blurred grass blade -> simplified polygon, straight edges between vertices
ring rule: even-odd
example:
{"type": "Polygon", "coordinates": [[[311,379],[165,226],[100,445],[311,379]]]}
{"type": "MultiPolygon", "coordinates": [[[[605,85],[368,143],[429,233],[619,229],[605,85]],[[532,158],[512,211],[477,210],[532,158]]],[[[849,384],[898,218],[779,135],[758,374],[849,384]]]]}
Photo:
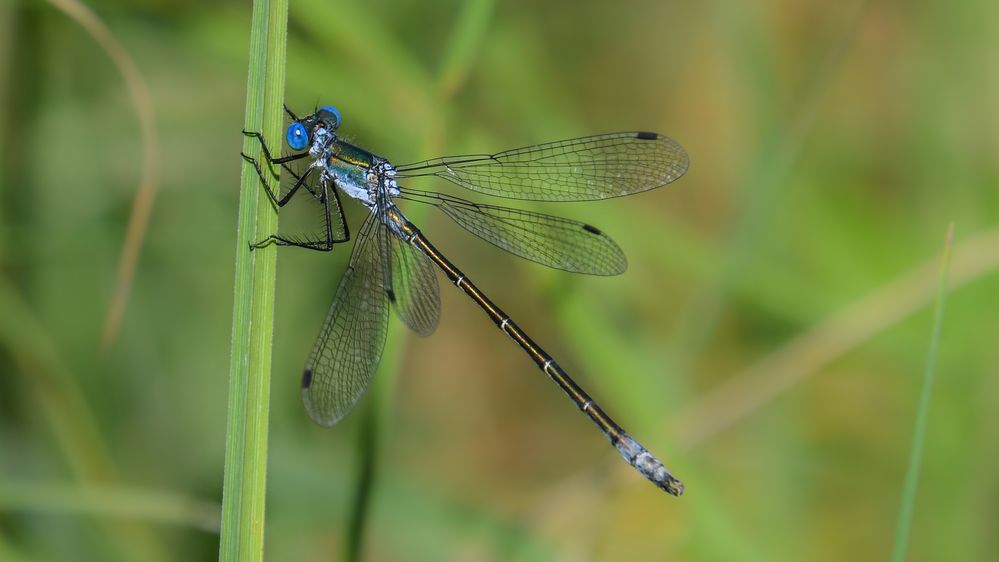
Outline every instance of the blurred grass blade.
{"type": "Polygon", "coordinates": [[[116,471],[93,410],[88,402],[76,376],[62,359],[60,351],[35,314],[7,279],[0,275],[0,350],[9,355],[16,367],[13,374],[23,376],[41,407],[41,413],[50,425],[60,452],[75,477],[85,481],[109,482],[116,477],[116,471]]]}
{"type": "MultiPolygon", "coordinates": [[[[375,473],[380,431],[378,427],[379,416],[375,410],[377,405],[373,405],[364,409],[360,429],[357,436],[359,453],[358,473],[345,544],[346,561],[355,562],[361,560],[361,555],[365,530],[370,510],[375,473]]],[[[379,405],[383,402],[378,400],[379,405]]]]}
{"type": "Polygon", "coordinates": [[[947,293],[947,283],[953,244],[954,226],[952,222],[948,227],[943,255],[940,269],[939,284],[934,312],[932,332],[923,384],[918,405],[909,462],[904,483],[892,557],[892,562],[901,562],[905,560],[911,529],[920,470],[925,442],[927,422],[935,375],[935,369],[947,293]]]}
{"type": "MultiPolygon", "coordinates": [[[[0,350],[9,354],[17,368],[14,372],[24,377],[37,400],[44,418],[50,424],[57,446],[76,479],[85,484],[100,483],[107,486],[113,485],[117,479],[115,466],[94,412],[79,383],[79,376],[68,368],[52,338],[14,288],[4,277],[0,276],[0,341],[0,350]]],[[[100,526],[106,533],[113,547],[125,560],[138,559],[152,561],[167,560],[158,538],[145,527],[129,522],[100,521],[100,526]]]]}
{"type": "Polygon", "coordinates": [[[756,34],[749,50],[743,46],[741,54],[746,62],[743,66],[755,79],[754,93],[750,98],[759,101],[753,112],[762,119],[763,134],[758,156],[752,160],[753,164],[745,173],[739,192],[744,201],[738,206],[745,211],[738,217],[715,275],[707,283],[699,296],[691,300],[675,324],[679,329],[671,339],[669,350],[674,372],[692,373],[696,368],[703,350],[714,336],[733,287],[757,251],[775,211],[781,207],[779,202],[789,189],[791,174],[801,155],[823,103],[831,90],[830,84],[836,76],[857,36],[873,2],[869,0],[857,0],[854,4],[842,7],[847,14],[837,34],[817,52],[812,72],[804,82],[793,110],[788,112],[776,102],[777,97],[772,89],[777,81],[774,68],[763,69],[753,66],[774,59],[765,49],[767,42],[761,34],[763,30],[749,18],[732,19],[737,31],[732,37],[741,37],[746,33],[756,34]]]}
{"type": "MultiPolygon", "coordinates": [[[[855,301],[740,372],[728,378],[670,419],[666,426],[673,428],[681,449],[689,450],[716,436],[762,408],[784,392],[817,373],[824,367],[930,303],[933,297],[932,271],[938,265],[931,259],[879,288],[869,295],[855,301]]],[[[962,241],[956,248],[951,285],[956,289],[978,280],[999,269],[999,228],[992,228],[962,241]]]]}
{"type": "MultiPolygon", "coordinates": [[[[264,514],[267,460],[267,442],[276,263],[276,248],[271,246],[250,252],[247,242],[261,239],[277,230],[277,217],[272,207],[268,205],[252,166],[244,161],[242,168],[237,234],[235,291],[229,377],[229,396],[220,549],[220,561],[261,560],[263,555],[264,514]]],[[[262,131],[267,139],[280,139],[285,68],[288,1],[284,0],[254,0],[250,36],[250,49],[244,128],[249,131],[262,131]]],[[[243,153],[260,158],[262,152],[256,140],[244,136],[243,153]]]]}
{"type": "MultiPolygon", "coordinates": [[[[381,446],[385,439],[383,434],[394,409],[391,391],[395,388],[402,361],[401,353],[388,353],[410,334],[400,323],[390,324],[385,353],[369,393],[370,406],[358,413],[364,416],[359,433],[359,453],[358,474],[345,546],[346,561],[355,562],[361,559],[365,533],[370,517],[381,446]]],[[[493,12],[493,0],[477,0],[466,3],[448,39],[436,79],[418,99],[434,100],[420,108],[419,113],[433,116],[421,130],[424,138],[420,145],[424,153],[436,153],[440,150],[443,120],[439,114],[450,99],[464,84],[470,65],[474,63],[478,46],[489,25],[493,12]]],[[[411,209],[408,213],[410,220],[420,223],[429,209],[411,209]]],[[[419,82],[407,86],[406,91],[422,91],[419,82]]],[[[406,82],[400,77],[400,86],[406,82]]]]}
{"type": "Polygon", "coordinates": [[[474,0],[463,3],[455,28],[443,56],[437,86],[439,98],[448,99],[464,85],[472,62],[491,21],[494,8],[494,0],[474,0]]]}
{"type": "Polygon", "coordinates": [[[106,350],[116,338],[126,307],[139,257],[157,191],[159,149],[152,100],[148,89],[132,58],[103,22],[84,4],[75,0],[48,0],[51,4],[75,21],[88,32],[107,55],[122,76],[138,119],[142,137],[142,168],[141,177],[130,216],[125,239],[120,256],[112,299],[107,311],[100,345],[102,350],[106,350]]]}
{"type": "Polygon", "coordinates": [[[171,493],[123,487],[114,485],[80,485],[15,481],[8,479],[0,484],[0,511],[22,510],[27,511],[134,519],[140,521],[191,527],[213,533],[218,531],[218,504],[199,500],[171,493]]]}

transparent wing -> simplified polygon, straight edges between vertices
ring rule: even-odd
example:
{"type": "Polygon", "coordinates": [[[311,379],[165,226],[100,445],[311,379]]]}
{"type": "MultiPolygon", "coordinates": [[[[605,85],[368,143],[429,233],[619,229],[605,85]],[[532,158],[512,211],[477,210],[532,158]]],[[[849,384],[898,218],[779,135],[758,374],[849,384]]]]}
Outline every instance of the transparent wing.
{"type": "Polygon", "coordinates": [[[603,199],[641,192],[668,184],[683,175],[688,166],[688,155],[678,143],[657,133],[627,132],[598,135],[536,145],[493,154],[444,157],[395,167],[400,178],[436,176],[471,190],[505,198],[551,201],[574,201],[603,199]]]}
{"type": "Polygon", "coordinates": [[[466,230],[506,251],[547,266],[566,271],[599,275],[615,275],[625,272],[627,261],[622,250],[606,234],[586,223],[529,211],[476,203],[443,194],[404,189],[403,198],[436,206],[466,230]]]}
{"type": "Polygon", "coordinates": [[[378,222],[370,214],[361,227],[349,265],[341,280],[322,328],[306,365],[302,383],[302,391],[306,409],[313,420],[322,426],[333,426],[349,412],[366,389],[379,362],[385,341],[388,313],[388,301],[383,283],[381,258],[376,237],[378,222]]]}
{"type": "Polygon", "coordinates": [[[380,223],[377,233],[382,263],[385,270],[383,276],[389,280],[384,284],[392,289],[386,294],[400,318],[408,327],[421,336],[429,336],[436,328],[439,320],[440,308],[439,287],[434,266],[427,256],[413,246],[392,233],[380,223]]]}

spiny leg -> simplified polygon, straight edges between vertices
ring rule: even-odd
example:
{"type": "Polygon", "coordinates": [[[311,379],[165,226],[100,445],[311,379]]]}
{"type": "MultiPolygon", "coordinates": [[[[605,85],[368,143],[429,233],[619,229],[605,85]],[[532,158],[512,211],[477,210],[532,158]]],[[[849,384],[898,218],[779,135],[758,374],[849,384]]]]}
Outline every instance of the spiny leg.
{"type": "MultiPolygon", "coordinates": [[[[261,184],[263,186],[268,197],[278,208],[284,207],[290,200],[297,191],[305,182],[308,172],[300,176],[295,176],[297,180],[293,187],[283,196],[279,199],[270,186],[258,161],[244,153],[240,153],[243,159],[250,163],[256,171],[261,184]]],[[[295,174],[282,163],[282,167],[286,173],[295,174]]],[[[315,192],[306,184],[306,188],[315,196],[315,192]]],[[[307,152],[301,155],[296,155],[296,159],[306,156],[307,152]]]]}
{"type": "MultiPolygon", "coordinates": [[[[260,182],[271,201],[279,207],[283,207],[290,199],[301,185],[308,174],[303,174],[295,185],[289,192],[279,199],[271,187],[258,160],[246,154],[241,152],[241,156],[254,167],[260,182]]],[[[277,164],[282,165],[286,172],[293,173],[283,164],[307,157],[310,153],[304,152],[276,159],[272,158],[265,141],[261,134],[252,132],[242,131],[246,135],[255,138],[259,141],[265,158],[269,165],[277,164]]]]}
{"type": "Polygon", "coordinates": [[[246,136],[257,139],[261,146],[266,160],[272,164],[281,164],[299,159],[309,155],[308,151],[297,154],[276,158],[272,157],[272,156],[266,142],[261,133],[243,130],[242,133],[246,136]]]}
{"type": "MultiPolygon", "coordinates": [[[[293,246],[320,251],[327,252],[333,249],[334,244],[345,242],[349,240],[349,231],[343,218],[342,207],[338,196],[334,191],[333,195],[338,215],[344,227],[344,237],[336,238],[333,233],[331,210],[328,193],[324,188],[320,200],[324,208],[325,230],[325,239],[321,241],[313,240],[296,240],[276,234],[271,235],[258,242],[248,244],[251,251],[273,243],[280,246],[293,246]]],[[[306,176],[304,174],[295,185],[293,191],[302,184],[306,176]]]]}
{"type": "MultiPolygon", "coordinates": [[[[322,183],[318,186],[309,185],[307,179],[313,169],[307,169],[300,177],[285,164],[310,156],[308,151],[277,158],[272,156],[262,133],[243,130],[244,135],[257,139],[269,165],[278,164],[296,179],[295,185],[279,199],[271,187],[258,160],[244,153],[240,155],[255,168],[259,180],[272,203],[282,209],[302,186],[323,205],[325,222],[325,239],[321,241],[311,240],[296,240],[277,234],[271,235],[262,240],[248,245],[251,251],[273,243],[282,246],[294,246],[321,251],[331,251],[334,244],[348,241],[350,237],[339,198],[334,188],[333,194],[339,219],[344,228],[344,237],[334,238],[328,192],[322,183]]],[[[285,110],[294,120],[298,119],[286,106],[285,110]]]]}

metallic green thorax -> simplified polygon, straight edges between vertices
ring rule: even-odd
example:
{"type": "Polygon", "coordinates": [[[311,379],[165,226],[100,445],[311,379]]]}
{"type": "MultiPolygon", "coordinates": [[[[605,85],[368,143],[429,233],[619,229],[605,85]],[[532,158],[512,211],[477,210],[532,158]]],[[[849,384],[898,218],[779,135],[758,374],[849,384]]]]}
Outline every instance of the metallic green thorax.
{"type": "Polygon", "coordinates": [[[328,161],[328,166],[338,173],[348,177],[353,182],[362,185],[367,182],[366,177],[367,172],[380,158],[368,151],[343,141],[338,140],[330,146],[331,155],[328,161]]]}

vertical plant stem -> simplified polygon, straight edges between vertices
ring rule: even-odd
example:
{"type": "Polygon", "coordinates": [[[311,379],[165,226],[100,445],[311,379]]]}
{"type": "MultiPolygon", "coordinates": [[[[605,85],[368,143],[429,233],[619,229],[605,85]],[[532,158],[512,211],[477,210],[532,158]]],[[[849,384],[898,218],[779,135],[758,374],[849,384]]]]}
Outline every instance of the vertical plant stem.
{"type": "Polygon", "coordinates": [[[844,5],[848,14],[838,32],[818,54],[812,71],[805,81],[794,112],[786,113],[774,104],[773,81],[768,78],[776,69],[753,68],[754,63],[772,59],[764,50],[764,39],[758,34],[761,28],[744,18],[731,20],[737,31],[755,33],[751,45],[761,52],[754,52],[742,46],[746,69],[753,69],[759,103],[752,111],[763,116],[765,133],[761,143],[760,153],[744,176],[745,211],[738,219],[717,273],[707,284],[702,295],[692,300],[675,323],[679,328],[668,349],[668,359],[674,372],[691,373],[697,369],[701,354],[715,333],[736,279],[740,278],[757,249],[766,226],[787,190],[790,175],[813,129],[822,104],[831,90],[829,84],[834,80],[870,11],[872,0],[856,0],[852,6],[844,5]]]}
{"type": "Polygon", "coordinates": [[[924,375],[923,384],[916,414],[916,421],[910,453],[909,462],[904,483],[892,557],[892,562],[902,562],[906,556],[912,521],[925,440],[926,429],[935,373],[935,367],[938,350],[947,291],[947,283],[953,240],[954,226],[952,222],[948,228],[941,266],[938,292],[934,312],[933,324],[926,369],[924,375]]]}
{"type": "MultiPolygon", "coordinates": [[[[399,354],[385,353],[371,389],[371,404],[360,412],[364,417],[358,437],[359,445],[358,477],[345,544],[346,561],[356,562],[361,559],[365,533],[370,516],[382,445],[393,407],[392,393],[400,371],[401,359],[399,354]]],[[[428,87],[431,93],[432,104],[423,113],[431,117],[420,129],[424,136],[421,148],[429,153],[439,151],[444,109],[451,98],[464,84],[494,12],[494,0],[474,0],[464,4],[448,39],[440,68],[432,84],[428,87]]],[[[397,349],[407,333],[400,322],[389,327],[386,350],[397,349]]],[[[419,223],[427,209],[413,209],[406,212],[410,219],[419,223]]]]}
{"type": "Polygon", "coordinates": [[[364,534],[370,508],[375,474],[379,429],[379,417],[373,404],[364,409],[362,422],[358,435],[358,447],[359,451],[358,474],[345,546],[346,560],[350,562],[359,562],[361,556],[364,534]]]}
{"type": "MultiPolygon", "coordinates": [[[[252,166],[245,162],[242,169],[237,236],[235,289],[230,367],[229,394],[220,550],[220,561],[262,560],[263,542],[270,376],[276,265],[276,249],[272,246],[250,252],[248,242],[261,239],[277,230],[277,216],[263,194],[252,166]]],[[[253,4],[245,120],[243,125],[247,131],[262,131],[266,139],[279,139],[285,73],[288,0],[255,0],[253,4]]],[[[261,151],[257,140],[246,137],[243,144],[243,153],[260,158],[261,151]]]]}

